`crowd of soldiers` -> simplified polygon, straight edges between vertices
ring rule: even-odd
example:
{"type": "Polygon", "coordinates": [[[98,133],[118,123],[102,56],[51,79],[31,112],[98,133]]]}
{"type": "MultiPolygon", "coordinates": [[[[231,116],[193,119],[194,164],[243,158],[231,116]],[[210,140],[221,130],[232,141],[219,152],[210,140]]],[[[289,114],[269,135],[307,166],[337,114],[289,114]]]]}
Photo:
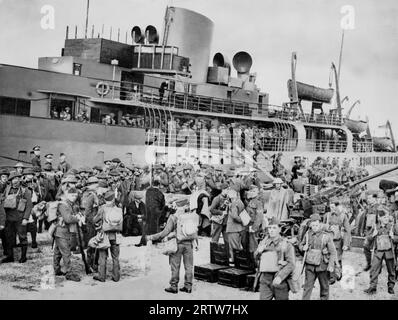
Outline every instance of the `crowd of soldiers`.
{"type": "MultiPolygon", "coordinates": [[[[112,280],[120,281],[119,255],[121,236],[141,235],[141,240],[136,246],[145,246],[149,242],[167,241],[176,236],[178,248],[170,254],[170,266],[172,273],[170,287],[165,289],[169,293],[192,292],[193,272],[193,251],[197,244],[197,239],[179,237],[177,223],[180,214],[193,214],[198,217],[197,232],[205,235],[209,231],[212,243],[218,243],[221,237],[229,249],[230,262],[233,266],[235,250],[246,250],[257,260],[261,299],[288,299],[290,291],[297,291],[296,269],[299,265],[298,256],[302,255],[305,272],[303,299],[310,299],[315,280],[320,281],[320,299],[329,299],[329,286],[341,278],[343,254],[351,245],[352,221],[338,198],[330,199],[326,212],[321,215],[315,212],[301,224],[299,235],[288,237],[282,232],[283,220],[290,217],[284,213],[291,202],[289,183],[277,177],[271,183],[261,183],[256,169],[231,170],[200,164],[160,165],[150,166],[126,166],[117,158],[104,161],[103,166],[85,167],[76,170],[68,163],[65,154],[60,154],[59,164],[55,167],[53,154],[46,154],[43,164],[40,155],[40,146],[35,146],[31,167],[18,162],[12,170],[0,169],[0,230],[4,256],[2,263],[14,262],[14,250],[19,246],[21,251],[19,263],[27,262],[28,237],[26,233],[31,232],[31,248],[37,248],[36,233],[48,229],[54,241],[54,272],[56,276],[66,276],[67,280],[80,281],[80,277],[71,271],[71,251],[85,250],[89,272],[97,273],[93,279],[104,282],[106,278],[106,261],[109,248],[113,261],[112,280]],[[120,209],[122,220],[117,228],[109,228],[109,221],[105,219],[108,211],[117,212],[116,208],[120,209]],[[178,289],[181,258],[184,262],[185,272],[184,288],[178,289]],[[172,201],[167,201],[165,196],[171,193],[175,195],[172,201]],[[51,203],[58,203],[55,211],[51,209],[51,203]],[[56,218],[48,218],[55,212],[56,218]],[[61,258],[64,266],[61,270],[61,258]]],[[[397,220],[398,192],[387,198],[385,194],[359,201],[360,210],[356,218],[356,230],[366,238],[364,251],[367,263],[366,271],[370,271],[370,286],[366,292],[371,294],[376,292],[378,276],[384,259],[388,270],[388,292],[394,294],[396,245],[398,238],[397,220]]],[[[292,170],[292,175],[300,175],[301,165],[296,162],[297,168],[292,170]]]]}

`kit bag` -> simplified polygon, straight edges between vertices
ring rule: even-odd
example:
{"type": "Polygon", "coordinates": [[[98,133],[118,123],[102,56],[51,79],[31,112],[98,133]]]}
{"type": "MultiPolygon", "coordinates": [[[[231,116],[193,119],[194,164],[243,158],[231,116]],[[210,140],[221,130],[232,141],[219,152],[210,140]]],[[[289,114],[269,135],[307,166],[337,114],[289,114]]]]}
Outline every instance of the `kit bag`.
{"type": "Polygon", "coordinates": [[[116,206],[110,207],[104,206],[103,208],[104,212],[103,221],[103,231],[107,232],[111,231],[116,232],[121,232],[123,228],[123,213],[122,209],[116,206]]]}
{"type": "Polygon", "coordinates": [[[197,239],[198,235],[199,217],[195,212],[185,212],[183,213],[179,213],[177,216],[177,240],[181,241],[197,239]]]}
{"type": "Polygon", "coordinates": [[[56,222],[58,218],[58,208],[60,201],[51,201],[53,202],[48,202],[46,205],[47,220],[49,223],[56,222]]]}
{"type": "Polygon", "coordinates": [[[165,255],[170,255],[176,253],[178,249],[177,243],[177,239],[175,238],[174,238],[167,240],[167,241],[163,243],[162,242],[163,246],[161,250],[161,253],[165,255]]]}
{"type": "Polygon", "coordinates": [[[250,216],[246,210],[245,209],[239,214],[239,218],[240,217],[242,221],[242,225],[245,226],[246,226],[250,223],[251,219],[250,216]]]}
{"type": "Polygon", "coordinates": [[[16,194],[9,194],[11,188],[9,186],[6,191],[5,198],[5,199],[3,203],[3,207],[6,209],[17,209],[18,199],[18,197],[20,193],[20,188],[16,194]]]}
{"type": "Polygon", "coordinates": [[[383,251],[390,250],[392,247],[391,243],[391,239],[390,239],[389,235],[378,235],[376,238],[377,251],[378,250],[383,251]]]}
{"type": "MultiPolygon", "coordinates": [[[[326,222],[329,227],[329,229],[333,234],[333,240],[339,240],[343,237],[342,236],[341,226],[336,224],[330,224],[330,212],[328,212],[327,217],[327,222],[326,222]]],[[[340,214],[340,222],[342,225],[344,217],[343,214],[340,214]]]]}
{"type": "MultiPolygon", "coordinates": [[[[309,248],[307,252],[305,263],[316,266],[319,266],[321,263],[323,256],[322,249],[324,245],[324,241],[325,235],[322,235],[322,238],[321,249],[309,248]]],[[[306,237],[306,242],[308,245],[308,239],[309,237],[307,232],[306,237]]]]}

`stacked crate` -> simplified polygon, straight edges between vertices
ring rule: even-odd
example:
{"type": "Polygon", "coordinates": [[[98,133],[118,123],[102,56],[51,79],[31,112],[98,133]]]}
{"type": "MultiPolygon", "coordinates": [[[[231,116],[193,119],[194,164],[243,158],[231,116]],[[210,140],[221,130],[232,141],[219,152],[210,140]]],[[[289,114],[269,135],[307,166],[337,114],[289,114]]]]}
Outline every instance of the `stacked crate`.
{"type": "Polygon", "coordinates": [[[210,264],[207,264],[194,267],[194,275],[195,279],[196,279],[213,283],[218,282],[218,275],[219,271],[229,268],[229,260],[228,247],[224,244],[210,243],[210,264]]]}
{"type": "Polygon", "coordinates": [[[235,260],[234,267],[229,267],[229,250],[228,246],[224,244],[210,243],[210,264],[195,266],[194,271],[194,275],[195,279],[219,284],[237,288],[244,288],[251,289],[254,283],[255,263],[252,255],[242,250],[235,250],[234,253],[235,260]]]}

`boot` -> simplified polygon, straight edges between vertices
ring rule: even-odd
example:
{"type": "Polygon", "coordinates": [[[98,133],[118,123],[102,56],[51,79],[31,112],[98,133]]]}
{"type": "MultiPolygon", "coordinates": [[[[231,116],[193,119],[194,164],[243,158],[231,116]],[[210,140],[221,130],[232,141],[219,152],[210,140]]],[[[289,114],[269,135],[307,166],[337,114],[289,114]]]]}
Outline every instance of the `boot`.
{"type": "Polygon", "coordinates": [[[168,287],[170,288],[165,288],[164,290],[169,293],[177,294],[178,293],[178,289],[173,287],[168,287]]]}
{"type": "Polygon", "coordinates": [[[8,255],[10,256],[7,256],[1,260],[1,263],[10,263],[14,262],[14,258],[13,255],[8,255]]]}
{"type": "Polygon", "coordinates": [[[388,293],[390,294],[394,294],[394,289],[391,287],[388,288],[388,293]]]}
{"type": "Polygon", "coordinates": [[[376,288],[373,288],[371,287],[363,291],[366,293],[370,295],[375,294],[377,292],[376,288]]]}
{"type": "Polygon", "coordinates": [[[188,288],[184,286],[185,287],[180,288],[179,291],[182,292],[191,293],[192,291],[192,289],[190,288],[188,288]]]}
{"type": "Polygon", "coordinates": [[[75,274],[67,274],[66,276],[66,280],[68,280],[76,282],[80,282],[81,280],[79,276],[75,274]]]}
{"type": "Polygon", "coordinates": [[[101,278],[101,277],[97,275],[93,277],[94,280],[102,282],[105,282],[105,279],[101,278]]]}
{"type": "Polygon", "coordinates": [[[367,265],[363,270],[365,272],[369,271],[371,269],[371,265],[367,265]]]}
{"type": "Polygon", "coordinates": [[[27,255],[27,246],[25,245],[26,246],[22,246],[21,249],[21,257],[19,261],[19,263],[25,263],[27,260],[26,253],[27,255]]]}

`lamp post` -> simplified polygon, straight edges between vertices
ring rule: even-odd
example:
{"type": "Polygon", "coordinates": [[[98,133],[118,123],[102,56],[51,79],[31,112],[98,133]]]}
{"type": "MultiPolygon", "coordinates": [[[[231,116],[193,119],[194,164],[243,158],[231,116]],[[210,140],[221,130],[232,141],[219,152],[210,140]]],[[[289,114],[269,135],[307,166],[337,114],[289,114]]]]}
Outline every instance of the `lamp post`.
{"type": "Polygon", "coordinates": [[[119,61],[117,59],[113,59],[111,62],[111,64],[113,67],[113,78],[112,95],[112,99],[114,99],[115,87],[115,82],[116,70],[116,66],[118,66],[119,61]]]}

